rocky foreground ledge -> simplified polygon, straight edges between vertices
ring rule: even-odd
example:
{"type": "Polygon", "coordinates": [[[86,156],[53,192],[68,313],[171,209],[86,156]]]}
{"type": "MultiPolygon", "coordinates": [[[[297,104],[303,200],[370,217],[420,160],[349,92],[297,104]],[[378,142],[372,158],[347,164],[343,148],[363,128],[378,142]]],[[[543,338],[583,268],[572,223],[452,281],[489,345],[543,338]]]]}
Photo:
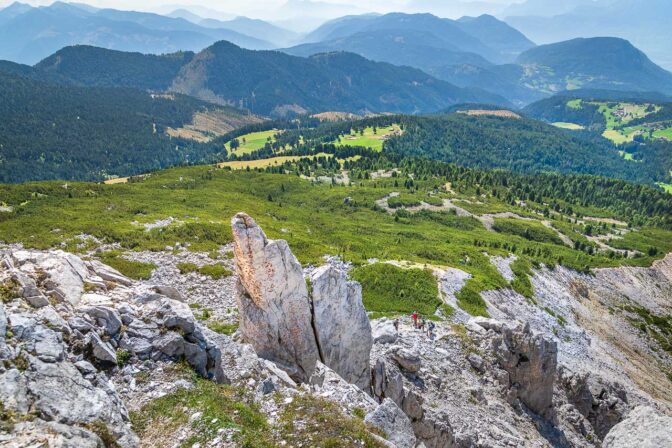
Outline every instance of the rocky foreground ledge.
{"type": "MultiPolygon", "coordinates": [[[[246,389],[270,422],[298,396],[315,396],[331,401],[344,416],[362,416],[369,429],[369,446],[405,447],[463,447],[548,446],[659,447],[672,446],[672,420],[658,409],[658,404],[626,392],[624,388],[597,375],[573,371],[559,363],[557,342],[531,330],[527,323],[480,318],[471,319],[464,325],[438,324],[434,340],[415,330],[407,319],[402,319],[399,331],[385,318],[370,323],[361,300],[361,287],[334,265],[313,269],[307,277],[285,241],[270,241],[251,217],[240,213],[232,221],[237,282],[236,295],[240,327],[232,338],[203,327],[177,290],[165,285],[134,281],[102,263],[59,251],[28,251],[14,246],[0,251],[0,446],[98,447],[181,446],[185,439],[167,434],[164,439],[141,440],[131,425],[128,410],[192,385],[165,375],[170,366],[185,363],[203,379],[246,389]],[[137,379],[141,374],[148,379],[142,385],[137,379]]],[[[239,447],[231,428],[223,428],[208,446],[239,447]]],[[[288,446],[281,438],[275,438],[276,445],[288,446]]]]}

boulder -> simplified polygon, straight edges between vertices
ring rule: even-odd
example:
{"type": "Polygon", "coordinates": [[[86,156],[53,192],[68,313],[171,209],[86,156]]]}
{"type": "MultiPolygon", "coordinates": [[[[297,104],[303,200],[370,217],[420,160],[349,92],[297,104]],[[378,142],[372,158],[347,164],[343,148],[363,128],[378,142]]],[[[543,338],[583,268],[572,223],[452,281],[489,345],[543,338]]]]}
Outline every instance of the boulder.
{"type": "Polygon", "coordinates": [[[390,356],[402,369],[412,373],[415,373],[419,371],[422,365],[421,359],[417,351],[399,346],[395,346],[390,349],[390,356]]]}
{"type": "Polygon", "coordinates": [[[381,400],[388,398],[392,399],[397,405],[402,405],[405,393],[403,385],[403,379],[398,367],[387,362],[382,358],[378,358],[372,371],[373,385],[372,383],[374,396],[381,400]]]}
{"type": "Polygon", "coordinates": [[[243,341],[252,345],[259,356],[274,362],[289,374],[295,381],[306,382],[314,371],[319,355],[315,334],[313,330],[308,291],[301,266],[290,250],[286,242],[282,240],[272,241],[268,239],[262,230],[250,216],[239,212],[232,220],[234,243],[235,263],[238,279],[236,298],[240,314],[240,325],[239,330],[243,341]]]}
{"type": "Polygon", "coordinates": [[[93,307],[84,308],[84,312],[94,319],[98,326],[104,329],[105,333],[110,336],[114,336],[120,331],[122,324],[121,318],[117,311],[111,308],[102,306],[97,306],[93,307]]]}
{"type": "Polygon", "coordinates": [[[95,360],[105,366],[112,364],[116,365],[117,363],[116,353],[108,343],[103,341],[95,332],[90,332],[88,335],[88,344],[91,350],[91,354],[95,360]]]}
{"type": "Polygon", "coordinates": [[[169,298],[180,302],[184,302],[185,300],[183,296],[175,287],[166,285],[155,285],[152,289],[157,293],[165,296],[169,298]]]}
{"type": "Polygon", "coordinates": [[[83,448],[99,448],[105,446],[102,440],[93,432],[83,428],[63,424],[55,422],[48,422],[38,419],[19,423],[14,426],[11,434],[0,434],[0,446],[8,448],[33,447],[83,448]]]}
{"type": "Polygon", "coordinates": [[[384,318],[375,320],[371,323],[372,331],[373,342],[380,344],[391,344],[397,341],[398,337],[398,333],[394,326],[394,321],[384,318]]]}
{"type": "Polygon", "coordinates": [[[387,435],[387,439],[391,442],[398,448],[411,448],[415,447],[416,439],[411,422],[401,409],[390,399],[388,398],[372,412],[366,415],[365,422],[381,430],[387,435]]]}
{"type": "Polygon", "coordinates": [[[672,418],[659,413],[652,408],[647,406],[638,406],[628,415],[626,419],[614,426],[605,437],[602,446],[605,448],[629,448],[633,447],[642,448],[655,448],[672,447],[672,418]]]}
{"type": "Polygon", "coordinates": [[[19,293],[29,304],[35,308],[41,308],[50,304],[46,296],[40,291],[35,282],[31,277],[17,270],[12,273],[11,279],[19,285],[19,293]]]}
{"type": "Polygon", "coordinates": [[[52,296],[65,300],[74,305],[78,304],[84,292],[84,282],[89,276],[89,272],[83,261],[75,255],[58,250],[47,252],[20,250],[13,252],[14,264],[20,267],[22,271],[26,268],[34,272],[38,271],[44,275],[43,286],[50,291],[52,296]]]}
{"type": "Polygon", "coordinates": [[[64,357],[64,348],[62,342],[62,338],[61,334],[47,328],[40,326],[34,335],[35,339],[34,350],[36,356],[41,360],[45,362],[56,362],[61,361],[64,357]]]}
{"type": "Polygon", "coordinates": [[[311,275],[312,295],[312,305],[314,328],[321,359],[324,364],[339,374],[342,378],[366,391],[370,390],[371,383],[370,362],[370,353],[372,345],[371,327],[362,300],[361,286],[355,282],[348,282],[345,273],[327,265],[315,270],[311,275]]]}

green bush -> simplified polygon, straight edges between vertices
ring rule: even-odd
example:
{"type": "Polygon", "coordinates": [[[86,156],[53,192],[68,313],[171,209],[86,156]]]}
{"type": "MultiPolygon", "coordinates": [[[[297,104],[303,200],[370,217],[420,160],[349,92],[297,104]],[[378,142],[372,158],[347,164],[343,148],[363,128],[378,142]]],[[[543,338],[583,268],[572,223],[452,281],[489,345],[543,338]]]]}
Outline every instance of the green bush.
{"type": "Polygon", "coordinates": [[[562,240],[553,230],[549,229],[539,222],[533,221],[524,221],[517,219],[506,218],[502,219],[496,219],[492,228],[499,233],[505,233],[519,236],[531,241],[563,245],[562,240]]]}
{"type": "Polygon", "coordinates": [[[385,263],[377,263],[354,269],[351,274],[352,278],[362,284],[363,300],[366,310],[372,312],[409,314],[415,311],[425,316],[433,315],[442,302],[439,295],[437,280],[430,270],[414,269],[404,269],[385,263]]]}
{"type": "Polygon", "coordinates": [[[487,305],[481,296],[479,291],[476,290],[472,283],[468,281],[462,289],[456,294],[457,302],[461,309],[473,316],[478,316],[489,317],[487,310],[487,305]]]}

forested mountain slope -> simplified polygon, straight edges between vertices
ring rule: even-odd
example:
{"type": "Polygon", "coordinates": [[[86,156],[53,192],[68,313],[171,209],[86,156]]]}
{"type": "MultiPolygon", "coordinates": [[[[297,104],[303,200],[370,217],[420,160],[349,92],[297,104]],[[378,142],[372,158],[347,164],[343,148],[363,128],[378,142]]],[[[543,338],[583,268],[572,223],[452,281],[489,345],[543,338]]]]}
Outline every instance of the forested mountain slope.
{"type": "Polygon", "coordinates": [[[46,83],[0,71],[0,178],[0,182],[15,182],[39,179],[101,179],[108,175],[129,175],[195,160],[202,161],[224,148],[183,138],[171,138],[167,132],[180,136],[179,129],[192,124],[196,113],[212,116],[221,128],[229,129],[259,120],[235,109],[218,107],[195,99],[176,94],[158,96],[129,88],[105,88],[73,87],[46,83]]]}

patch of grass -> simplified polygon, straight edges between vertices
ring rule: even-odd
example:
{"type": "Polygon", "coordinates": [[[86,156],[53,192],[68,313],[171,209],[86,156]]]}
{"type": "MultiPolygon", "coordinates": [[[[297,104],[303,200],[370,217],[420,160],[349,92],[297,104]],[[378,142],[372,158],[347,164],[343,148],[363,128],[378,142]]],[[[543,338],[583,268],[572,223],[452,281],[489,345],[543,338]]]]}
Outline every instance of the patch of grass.
{"type": "Polygon", "coordinates": [[[237,330],[239,326],[237,323],[228,323],[217,321],[212,322],[208,322],[207,325],[209,329],[217,333],[227,335],[229,336],[234,334],[237,330]]]}
{"type": "Polygon", "coordinates": [[[376,263],[354,269],[351,273],[351,277],[362,284],[363,303],[366,309],[373,312],[410,314],[415,311],[424,316],[433,315],[438,307],[442,303],[439,297],[437,281],[430,270],[416,269],[404,269],[385,263],[376,263]]]}
{"type": "Polygon", "coordinates": [[[335,142],[336,146],[361,146],[370,148],[376,151],[382,151],[385,139],[385,136],[389,136],[396,132],[400,132],[397,124],[383,128],[377,128],[367,127],[361,132],[357,132],[353,130],[348,134],[344,136],[341,136],[339,140],[335,142]]]}
{"type": "Polygon", "coordinates": [[[193,263],[185,262],[181,263],[178,263],[177,266],[181,274],[185,275],[190,273],[197,272],[203,275],[208,276],[215,280],[218,280],[232,275],[233,273],[227,268],[222,264],[216,263],[218,264],[204,265],[200,267],[193,263]]]}
{"type": "Polygon", "coordinates": [[[234,433],[233,442],[238,446],[256,448],[275,447],[266,419],[243,389],[218,384],[202,379],[196,379],[194,389],[183,389],[152,401],[137,411],[132,411],[130,415],[133,428],[142,439],[151,439],[152,435],[160,435],[163,440],[172,440],[181,426],[191,426],[189,436],[178,446],[187,448],[198,442],[203,446],[209,441],[217,437],[219,428],[233,428],[239,430],[234,433]],[[190,422],[190,416],[197,412],[202,413],[200,417],[190,422]]]}
{"type": "Polygon", "coordinates": [[[96,255],[101,261],[115,269],[127,277],[138,280],[146,280],[150,278],[153,270],[156,269],[156,265],[152,263],[147,263],[129,260],[122,257],[120,252],[114,251],[103,252],[96,255]]]}
{"type": "Polygon", "coordinates": [[[119,368],[123,368],[128,362],[131,359],[132,355],[129,351],[121,349],[116,350],[117,364],[119,368]]]}
{"type": "Polygon", "coordinates": [[[380,432],[366,425],[360,418],[347,416],[342,413],[336,404],[323,398],[308,394],[293,397],[292,403],[287,406],[281,415],[279,421],[280,436],[287,446],[296,447],[300,446],[330,448],[346,448],[357,447],[375,448],[384,446],[373,437],[372,431],[384,436],[380,432]]]}
{"type": "Polygon", "coordinates": [[[19,293],[19,286],[14,280],[8,279],[0,284],[0,302],[4,303],[8,303],[18,297],[19,293]]]}
{"type": "Polygon", "coordinates": [[[212,279],[217,280],[233,275],[233,272],[227,268],[222,264],[213,264],[209,265],[205,265],[200,268],[199,271],[202,274],[211,277],[212,279]]]}
{"type": "Polygon", "coordinates": [[[573,130],[581,130],[585,129],[585,127],[581,125],[573,123],[565,122],[556,122],[551,124],[554,126],[562,129],[573,130]]]}
{"type": "Polygon", "coordinates": [[[657,342],[665,352],[672,355],[672,315],[663,316],[652,313],[647,309],[636,305],[625,305],[620,308],[629,314],[628,319],[632,324],[657,342]]]}
{"type": "Polygon", "coordinates": [[[246,154],[262,149],[267,143],[271,143],[275,140],[275,136],[279,131],[276,129],[272,130],[249,133],[237,138],[240,146],[234,150],[231,149],[231,141],[226,143],[226,149],[233,154],[240,156],[246,154]]]}
{"type": "Polygon", "coordinates": [[[567,106],[568,108],[577,110],[582,109],[582,99],[574,99],[567,102],[567,106]]]}

